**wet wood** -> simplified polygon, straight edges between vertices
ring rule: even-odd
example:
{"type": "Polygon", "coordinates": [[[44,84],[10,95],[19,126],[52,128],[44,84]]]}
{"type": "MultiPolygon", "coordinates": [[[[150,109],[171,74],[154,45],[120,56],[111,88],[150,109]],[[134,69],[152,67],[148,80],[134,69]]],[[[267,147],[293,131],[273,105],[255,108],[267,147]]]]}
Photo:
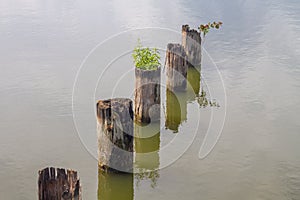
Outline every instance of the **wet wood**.
{"type": "Polygon", "coordinates": [[[186,54],[183,46],[179,44],[171,44],[171,43],[167,45],[166,58],[166,64],[167,84],[167,88],[172,91],[185,91],[187,87],[187,72],[188,66],[186,60],[186,54]]]}
{"type": "Polygon", "coordinates": [[[137,122],[146,123],[155,122],[160,120],[160,91],[161,71],[159,67],[157,70],[145,70],[136,68],[135,71],[135,105],[134,109],[135,119],[137,122]]]}
{"type": "Polygon", "coordinates": [[[182,44],[184,48],[187,55],[188,66],[192,66],[200,69],[201,65],[201,37],[200,32],[194,29],[190,29],[189,25],[183,25],[182,28],[182,44]]]}
{"type": "Polygon", "coordinates": [[[50,167],[39,171],[38,186],[38,192],[39,200],[80,200],[82,199],[81,192],[80,180],[79,179],[76,171],[71,170],[67,170],[60,168],[56,168],[50,167]]]}
{"type": "Polygon", "coordinates": [[[98,101],[97,106],[97,121],[98,143],[98,158],[99,168],[107,172],[124,172],[128,173],[133,171],[133,141],[134,137],[133,132],[133,111],[132,100],[125,98],[114,98],[116,99],[102,100],[98,101]]]}

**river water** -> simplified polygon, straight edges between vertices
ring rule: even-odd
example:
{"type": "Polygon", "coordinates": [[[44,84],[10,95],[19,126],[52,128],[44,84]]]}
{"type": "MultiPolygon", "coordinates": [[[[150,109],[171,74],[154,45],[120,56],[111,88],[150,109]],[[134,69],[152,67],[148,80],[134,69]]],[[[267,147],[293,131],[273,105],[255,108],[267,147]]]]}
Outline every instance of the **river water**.
{"type": "Polygon", "coordinates": [[[72,168],[78,171],[81,181],[84,199],[187,199],[220,199],[225,200],[252,199],[300,199],[300,126],[298,114],[300,110],[300,3],[295,0],[251,0],[213,1],[193,0],[153,1],[115,0],[110,1],[48,0],[0,0],[0,111],[0,193],[1,199],[37,199],[37,171],[47,166],[72,168]],[[147,45],[160,47],[163,62],[167,42],[181,42],[181,25],[187,24],[195,28],[200,24],[215,20],[223,22],[222,29],[207,33],[204,44],[201,84],[196,72],[189,71],[190,88],[187,93],[174,96],[161,87],[162,101],[160,134],[151,139],[149,148],[158,149],[152,169],[162,169],[136,175],[108,175],[98,172],[96,156],[97,152],[96,120],[94,115],[96,100],[122,96],[131,98],[134,85],[134,69],[130,53],[138,38],[147,45]],[[216,102],[219,106],[206,106],[190,92],[191,88],[206,92],[208,99],[216,102]]]}

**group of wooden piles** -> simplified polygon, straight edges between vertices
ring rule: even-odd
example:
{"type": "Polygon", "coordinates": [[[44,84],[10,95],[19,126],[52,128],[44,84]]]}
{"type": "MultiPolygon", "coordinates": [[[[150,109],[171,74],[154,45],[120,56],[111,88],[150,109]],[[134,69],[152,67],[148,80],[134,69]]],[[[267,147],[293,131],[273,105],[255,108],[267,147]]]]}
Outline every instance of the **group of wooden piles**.
{"type": "MultiPolygon", "coordinates": [[[[134,107],[132,100],[125,98],[116,98],[105,100],[101,100],[97,102],[97,122],[98,144],[98,161],[99,169],[105,172],[120,172],[133,173],[134,131],[134,121],[140,124],[148,124],[160,121],[160,103],[161,69],[153,70],[143,70],[135,67],[135,90],[134,107]]],[[[188,67],[193,67],[200,70],[201,62],[201,38],[199,32],[190,28],[188,25],[182,25],[182,44],[169,43],[167,46],[165,63],[167,79],[167,90],[171,92],[184,91],[187,89],[187,73],[188,67]]],[[[50,168],[45,168],[39,172],[38,187],[39,185],[39,200],[55,200],[59,199],[66,200],[81,200],[81,188],[79,179],[76,171],[70,170],[50,168]]]]}

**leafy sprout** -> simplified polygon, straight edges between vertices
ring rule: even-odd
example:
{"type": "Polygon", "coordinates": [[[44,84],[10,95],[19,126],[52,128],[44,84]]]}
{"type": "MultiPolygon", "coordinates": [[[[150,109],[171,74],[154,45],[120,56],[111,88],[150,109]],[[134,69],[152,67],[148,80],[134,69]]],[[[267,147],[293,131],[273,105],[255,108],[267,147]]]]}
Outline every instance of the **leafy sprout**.
{"type": "Polygon", "coordinates": [[[224,23],[220,22],[216,22],[214,21],[213,23],[209,22],[208,24],[201,24],[198,28],[200,32],[203,32],[203,36],[205,37],[207,33],[208,33],[211,28],[214,29],[219,29],[222,25],[224,23]]]}
{"type": "Polygon", "coordinates": [[[132,57],[133,57],[135,66],[140,69],[149,70],[157,70],[159,66],[161,66],[160,60],[160,56],[159,51],[155,48],[143,47],[139,39],[138,42],[138,43],[133,52],[132,57]]]}

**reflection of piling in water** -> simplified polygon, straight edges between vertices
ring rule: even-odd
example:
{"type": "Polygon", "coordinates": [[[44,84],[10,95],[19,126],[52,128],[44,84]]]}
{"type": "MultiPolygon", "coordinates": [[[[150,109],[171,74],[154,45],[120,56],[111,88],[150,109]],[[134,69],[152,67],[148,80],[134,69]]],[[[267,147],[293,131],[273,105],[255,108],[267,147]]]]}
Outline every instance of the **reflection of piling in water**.
{"type": "Polygon", "coordinates": [[[160,86],[161,72],[160,67],[156,70],[145,70],[137,68],[135,70],[135,109],[134,107],[135,120],[138,122],[147,123],[154,122],[159,120],[160,112],[160,86]]]}
{"type": "Polygon", "coordinates": [[[200,68],[201,64],[201,39],[200,32],[196,30],[192,29],[190,29],[189,25],[183,25],[182,28],[182,44],[184,48],[187,55],[187,60],[189,64],[189,66],[194,66],[192,67],[200,68]]]}
{"type": "Polygon", "coordinates": [[[133,200],[134,198],[134,182],[133,175],[132,173],[124,174],[107,173],[102,171],[100,168],[98,171],[98,200],[133,200]]]}
{"type": "Polygon", "coordinates": [[[198,96],[200,92],[200,88],[201,74],[199,70],[195,68],[191,67],[188,70],[187,78],[188,80],[189,86],[190,86],[192,91],[190,92],[189,93],[189,100],[193,100],[198,96]]]}
{"type": "Polygon", "coordinates": [[[167,46],[166,56],[166,60],[167,88],[172,91],[185,91],[187,86],[186,80],[187,76],[187,69],[186,54],[182,45],[178,44],[173,44],[169,43],[167,46]]]}
{"type": "Polygon", "coordinates": [[[99,166],[102,170],[107,171],[115,171],[132,172],[133,166],[133,117],[132,102],[130,99],[120,98],[115,98],[117,99],[101,100],[97,103],[97,121],[98,143],[98,160],[99,166]]]}
{"type": "Polygon", "coordinates": [[[81,190],[80,181],[77,175],[77,172],[72,170],[67,170],[58,168],[56,169],[52,167],[50,168],[46,168],[42,170],[39,171],[38,186],[39,194],[39,200],[80,200],[82,199],[81,194],[81,190]]]}
{"type": "Polygon", "coordinates": [[[146,126],[141,126],[137,124],[135,126],[135,173],[136,171],[135,177],[137,181],[137,185],[139,185],[139,182],[143,180],[151,180],[151,186],[155,188],[157,180],[159,177],[159,171],[158,171],[160,163],[159,159],[160,137],[160,123],[158,122],[156,123],[152,123],[146,126]]]}
{"type": "Polygon", "coordinates": [[[159,156],[158,152],[160,147],[160,123],[152,123],[146,126],[141,126],[137,124],[135,126],[135,151],[136,155],[135,159],[135,163],[138,168],[143,168],[151,170],[157,169],[159,166],[159,156]]]}
{"type": "Polygon", "coordinates": [[[187,119],[187,93],[185,92],[174,92],[167,89],[166,92],[166,120],[165,124],[166,128],[175,132],[178,132],[179,125],[184,121],[187,119]]]}

